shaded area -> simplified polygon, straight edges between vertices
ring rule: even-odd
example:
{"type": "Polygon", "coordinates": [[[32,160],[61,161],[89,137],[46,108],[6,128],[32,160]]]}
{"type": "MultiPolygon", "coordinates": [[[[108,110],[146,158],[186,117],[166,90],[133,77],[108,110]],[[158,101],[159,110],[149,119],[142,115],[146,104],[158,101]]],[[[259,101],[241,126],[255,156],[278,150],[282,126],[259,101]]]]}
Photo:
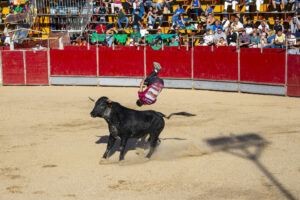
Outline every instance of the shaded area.
{"type": "Polygon", "coordinates": [[[223,151],[239,157],[245,159],[251,160],[260,170],[282,193],[287,199],[292,200],[296,199],[276,178],[276,177],[272,175],[264,165],[260,163],[259,158],[262,152],[266,146],[269,142],[257,134],[253,133],[248,133],[243,135],[233,135],[226,137],[220,137],[216,138],[206,139],[206,141],[214,150],[219,151],[223,151]],[[253,153],[249,150],[254,148],[253,153]]]}
{"type": "MultiPolygon", "coordinates": [[[[129,138],[126,145],[125,150],[125,155],[128,151],[132,150],[136,150],[134,149],[139,148],[146,150],[149,149],[149,144],[147,141],[148,138],[144,137],[139,139],[135,138],[129,138]]],[[[109,157],[113,155],[116,151],[120,151],[119,146],[120,148],[120,141],[118,138],[115,143],[113,147],[109,153],[109,157]]],[[[94,143],[99,144],[107,144],[109,136],[107,135],[103,136],[96,136],[100,138],[94,143]]],[[[184,138],[179,138],[176,137],[172,138],[160,138],[160,140],[187,140],[184,138]]]]}

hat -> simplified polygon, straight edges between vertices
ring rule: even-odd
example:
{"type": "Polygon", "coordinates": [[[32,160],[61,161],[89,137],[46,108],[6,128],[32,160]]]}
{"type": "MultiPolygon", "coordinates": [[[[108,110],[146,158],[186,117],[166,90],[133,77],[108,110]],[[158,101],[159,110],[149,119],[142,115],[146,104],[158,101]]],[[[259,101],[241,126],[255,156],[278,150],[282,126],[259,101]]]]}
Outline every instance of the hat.
{"type": "Polygon", "coordinates": [[[135,25],[134,24],[133,29],[138,29],[138,27],[139,26],[135,25]]]}
{"type": "Polygon", "coordinates": [[[228,18],[228,15],[224,15],[224,18],[228,18]]]}

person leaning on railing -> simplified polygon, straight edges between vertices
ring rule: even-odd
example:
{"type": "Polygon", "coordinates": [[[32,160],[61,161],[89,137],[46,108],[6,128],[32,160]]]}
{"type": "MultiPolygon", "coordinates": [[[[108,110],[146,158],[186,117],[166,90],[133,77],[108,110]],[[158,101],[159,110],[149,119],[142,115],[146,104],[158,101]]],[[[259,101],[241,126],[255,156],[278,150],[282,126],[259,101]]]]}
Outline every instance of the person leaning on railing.
{"type": "Polygon", "coordinates": [[[300,17],[297,12],[296,12],[294,16],[291,20],[291,32],[294,36],[295,34],[295,37],[300,37],[300,19],[299,19],[300,17]]]}
{"type": "Polygon", "coordinates": [[[260,36],[256,33],[258,32],[253,32],[251,37],[250,39],[250,43],[249,47],[254,48],[259,48],[261,47],[260,40],[260,36]]]}
{"type": "Polygon", "coordinates": [[[245,30],[244,31],[243,29],[242,34],[239,39],[240,40],[239,43],[240,41],[240,46],[241,48],[245,48],[249,47],[250,41],[250,36],[247,34],[245,30]]]}
{"type": "Polygon", "coordinates": [[[226,35],[223,31],[221,27],[220,26],[217,30],[217,31],[214,35],[214,42],[213,40],[214,44],[217,44],[220,38],[224,38],[222,39],[226,40],[226,35]]]}
{"type": "Polygon", "coordinates": [[[281,31],[283,30],[279,30],[275,36],[274,48],[284,48],[285,46],[285,34],[281,31]]]}
{"type": "Polygon", "coordinates": [[[237,32],[233,32],[231,27],[229,25],[229,27],[226,33],[226,37],[228,46],[236,46],[237,36],[237,32]]]}

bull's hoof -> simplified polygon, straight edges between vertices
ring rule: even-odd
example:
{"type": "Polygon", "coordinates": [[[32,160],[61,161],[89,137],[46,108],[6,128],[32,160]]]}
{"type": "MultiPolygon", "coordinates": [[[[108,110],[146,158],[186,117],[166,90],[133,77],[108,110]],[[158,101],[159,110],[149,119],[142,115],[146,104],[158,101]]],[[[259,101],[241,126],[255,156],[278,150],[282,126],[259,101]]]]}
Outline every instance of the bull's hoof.
{"type": "Polygon", "coordinates": [[[126,164],[125,160],[120,160],[119,163],[120,167],[121,166],[127,165],[126,164]]]}
{"type": "Polygon", "coordinates": [[[109,163],[108,160],[109,159],[101,158],[99,162],[100,165],[107,164],[109,163]]]}

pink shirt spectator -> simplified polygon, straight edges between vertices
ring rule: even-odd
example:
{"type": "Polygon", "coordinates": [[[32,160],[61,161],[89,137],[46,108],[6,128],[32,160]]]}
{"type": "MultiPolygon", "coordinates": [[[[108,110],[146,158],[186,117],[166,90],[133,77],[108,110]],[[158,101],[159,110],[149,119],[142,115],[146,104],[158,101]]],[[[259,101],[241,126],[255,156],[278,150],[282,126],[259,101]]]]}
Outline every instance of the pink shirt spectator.
{"type": "Polygon", "coordinates": [[[146,90],[142,92],[138,92],[139,99],[145,104],[149,105],[155,103],[157,99],[158,94],[159,95],[163,88],[163,85],[161,83],[157,82],[149,86],[146,90]]]}

